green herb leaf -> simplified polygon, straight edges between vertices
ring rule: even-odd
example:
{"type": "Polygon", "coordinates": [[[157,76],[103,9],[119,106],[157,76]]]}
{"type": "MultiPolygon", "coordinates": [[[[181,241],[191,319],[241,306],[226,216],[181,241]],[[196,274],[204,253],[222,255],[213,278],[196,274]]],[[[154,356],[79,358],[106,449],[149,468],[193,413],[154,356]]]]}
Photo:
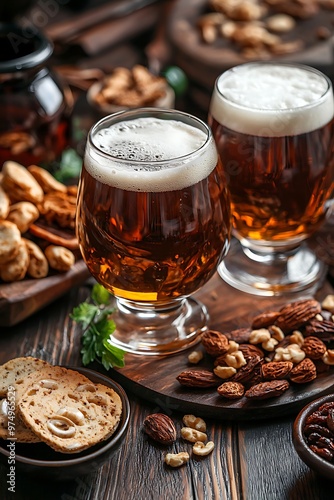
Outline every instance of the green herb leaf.
{"type": "Polygon", "coordinates": [[[93,287],[91,296],[93,301],[97,304],[102,305],[102,304],[106,305],[109,304],[111,295],[103,286],[99,284],[95,284],[93,287]]]}
{"type": "Polygon", "coordinates": [[[124,351],[110,343],[110,336],[115,332],[116,325],[111,316],[115,309],[112,307],[107,307],[110,301],[110,294],[100,285],[95,285],[92,291],[91,298],[95,303],[84,302],[74,308],[70,317],[79,324],[83,326],[84,331],[82,337],[82,347],[81,351],[83,364],[87,365],[95,360],[102,363],[106,370],[108,370],[113,367],[120,367],[124,366],[124,351]]]}

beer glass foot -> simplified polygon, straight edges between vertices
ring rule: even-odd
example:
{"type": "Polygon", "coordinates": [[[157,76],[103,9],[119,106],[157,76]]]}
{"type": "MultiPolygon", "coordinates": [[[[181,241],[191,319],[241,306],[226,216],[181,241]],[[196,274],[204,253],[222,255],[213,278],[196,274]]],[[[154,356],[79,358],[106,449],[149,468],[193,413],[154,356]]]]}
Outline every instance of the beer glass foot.
{"type": "Polygon", "coordinates": [[[304,243],[295,251],[288,253],[277,253],[261,255],[257,254],[252,257],[252,251],[248,249],[244,249],[238,241],[232,246],[227,256],[218,268],[218,272],[222,279],[233,287],[244,292],[250,293],[263,296],[279,296],[291,293],[302,292],[308,292],[312,295],[320,285],[326,274],[327,267],[323,262],[319,261],[315,254],[304,243]]]}
{"type": "Polygon", "coordinates": [[[109,340],[112,344],[132,354],[149,355],[168,355],[184,350],[200,342],[200,334],[207,330],[208,320],[208,312],[203,304],[190,297],[169,308],[164,307],[158,308],[152,304],[152,307],[145,306],[122,299],[116,299],[116,310],[113,315],[116,326],[116,330],[109,340]]]}

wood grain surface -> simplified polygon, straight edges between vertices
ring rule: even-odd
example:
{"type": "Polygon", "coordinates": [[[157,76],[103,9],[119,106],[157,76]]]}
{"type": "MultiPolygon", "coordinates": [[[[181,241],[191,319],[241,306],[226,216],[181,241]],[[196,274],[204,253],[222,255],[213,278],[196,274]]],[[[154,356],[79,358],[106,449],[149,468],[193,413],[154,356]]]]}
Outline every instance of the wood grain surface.
{"type": "MultiPolygon", "coordinates": [[[[163,400],[149,401],[127,389],[131,405],[131,418],[127,434],[121,447],[113,458],[98,471],[65,483],[37,481],[25,476],[16,476],[16,494],[8,492],[6,481],[9,468],[5,465],[0,466],[0,500],[114,500],[154,500],[158,499],[213,500],[332,500],[333,483],[317,475],[300,460],[293,447],[291,437],[293,416],[282,416],[268,420],[250,421],[228,421],[221,418],[207,418],[208,436],[215,444],[215,449],[209,457],[199,458],[192,457],[187,465],[179,469],[169,469],[163,460],[166,453],[184,450],[191,452],[191,445],[180,438],[172,445],[167,447],[154,443],[143,432],[143,421],[148,414],[158,411],[165,412],[173,418],[178,434],[182,425],[183,408],[173,409],[166,407],[163,400]]],[[[91,288],[86,283],[78,287],[73,287],[62,297],[18,325],[0,328],[0,364],[16,356],[29,355],[37,356],[51,363],[81,366],[80,341],[82,330],[68,317],[73,308],[90,296],[91,288]]],[[[218,301],[222,316],[227,325],[237,324],[246,311],[265,306],[270,306],[271,299],[260,299],[244,294],[236,295],[228,287],[218,301]],[[233,302],[236,307],[228,309],[233,302]]],[[[214,285],[213,280],[201,291],[209,297],[214,285]]],[[[112,370],[106,374],[114,379],[116,373],[112,370]]],[[[89,366],[106,373],[101,366],[89,366]]]]}

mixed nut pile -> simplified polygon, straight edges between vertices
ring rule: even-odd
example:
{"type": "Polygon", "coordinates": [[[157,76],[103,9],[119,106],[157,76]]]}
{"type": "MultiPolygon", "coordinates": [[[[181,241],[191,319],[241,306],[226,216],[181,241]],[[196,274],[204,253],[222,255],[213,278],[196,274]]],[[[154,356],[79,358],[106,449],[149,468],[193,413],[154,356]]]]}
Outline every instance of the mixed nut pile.
{"type": "Polygon", "coordinates": [[[67,272],[75,263],[75,256],[74,252],[78,247],[74,232],[77,186],[68,187],[58,181],[46,170],[33,164],[27,168],[13,161],[6,161],[0,173],[0,280],[7,283],[22,280],[27,276],[34,278],[45,278],[51,269],[61,272],[67,272]]]}
{"type": "MultiPolygon", "coordinates": [[[[208,44],[212,44],[219,39],[226,40],[234,44],[245,58],[252,59],[269,59],[273,56],[293,53],[303,49],[304,45],[303,40],[296,38],[284,40],[283,35],[291,32],[295,27],[298,21],[316,16],[320,9],[334,10],[334,0],[328,0],[209,0],[208,5],[210,11],[199,18],[198,25],[203,41],[208,44]]],[[[325,39],[331,37],[331,30],[324,26],[319,26],[316,33],[317,39],[325,39]]]]}
{"type": "MultiPolygon", "coordinates": [[[[226,333],[210,330],[203,334],[201,342],[212,363],[212,369],[204,368],[190,368],[181,372],[177,377],[178,383],[189,388],[215,388],[220,396],[228,400],[238,399],[244,397],[248,400],[262,400],[281,396],[293,384],[307,384],[334,365],[334,349],[330,347],[334,339],[334,295],[328,295],[321,303],[314,299],[301,300],[287,304],[279,310],[265,312],[255,317],[250,327],[242,328],[226,333]]],[[[194,351],[188,357],[189,363],[198,364],[204,356],[202,351],[194,351]]]]}
{"type": "Polygon", "coordinates": [[[164,96],[166,92],[166,80],[162,77],[153,75],[148,69],[141,65],[135,65],[131,70],[124,67],[118,67],[114,69],[112,73],[104,78],[100,91],[91,96],[93,101],[101,108],[105,105],[113,105],[123,107],[141,107],[153,105],[156,101],[164,96]]]}
{"type": "MultiPolygon", "coordinates": [[[[181,429],[180,433],[183,440],[192,444],[192,451],[193,455],[203,457],[208,455],[214,450],[214,441],[208,441],[206,422],[201,418],[191,414],[185,414],[182,420],[184,426],[181,429]]],[[[144,421],[143,428],[148,436],[155,441],[161,444],[168,445],[174,443],[177,439],[177,433],[175,425],[173,421],[168,415],[161,413],[155,413],[147,416],[144,421]]],[[[179,467],[187,463],[190,459],[189,451],[181,451],[177,453],[167,453],[164,458],[165,463],[172,467],[179,467]]]]}

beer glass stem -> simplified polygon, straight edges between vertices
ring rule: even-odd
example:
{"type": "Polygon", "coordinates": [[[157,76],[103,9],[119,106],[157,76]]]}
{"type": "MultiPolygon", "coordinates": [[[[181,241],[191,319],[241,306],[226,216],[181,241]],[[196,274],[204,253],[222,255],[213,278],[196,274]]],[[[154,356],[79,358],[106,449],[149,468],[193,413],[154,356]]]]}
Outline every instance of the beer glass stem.
{"type": "Polygon", "coordinates": [[[176,302],[158,305],[154,304],[142,304],[120,298],[116,299],[116,312],[112,315],[116,325],[116,329],[110,340],[112,344],[128,352],[135,354],[165,355],[186,349],[200,341],[200,334],[207,330],[209,316],[206,307],[191,297],[186,299],[181,299],[176,302]]]}

